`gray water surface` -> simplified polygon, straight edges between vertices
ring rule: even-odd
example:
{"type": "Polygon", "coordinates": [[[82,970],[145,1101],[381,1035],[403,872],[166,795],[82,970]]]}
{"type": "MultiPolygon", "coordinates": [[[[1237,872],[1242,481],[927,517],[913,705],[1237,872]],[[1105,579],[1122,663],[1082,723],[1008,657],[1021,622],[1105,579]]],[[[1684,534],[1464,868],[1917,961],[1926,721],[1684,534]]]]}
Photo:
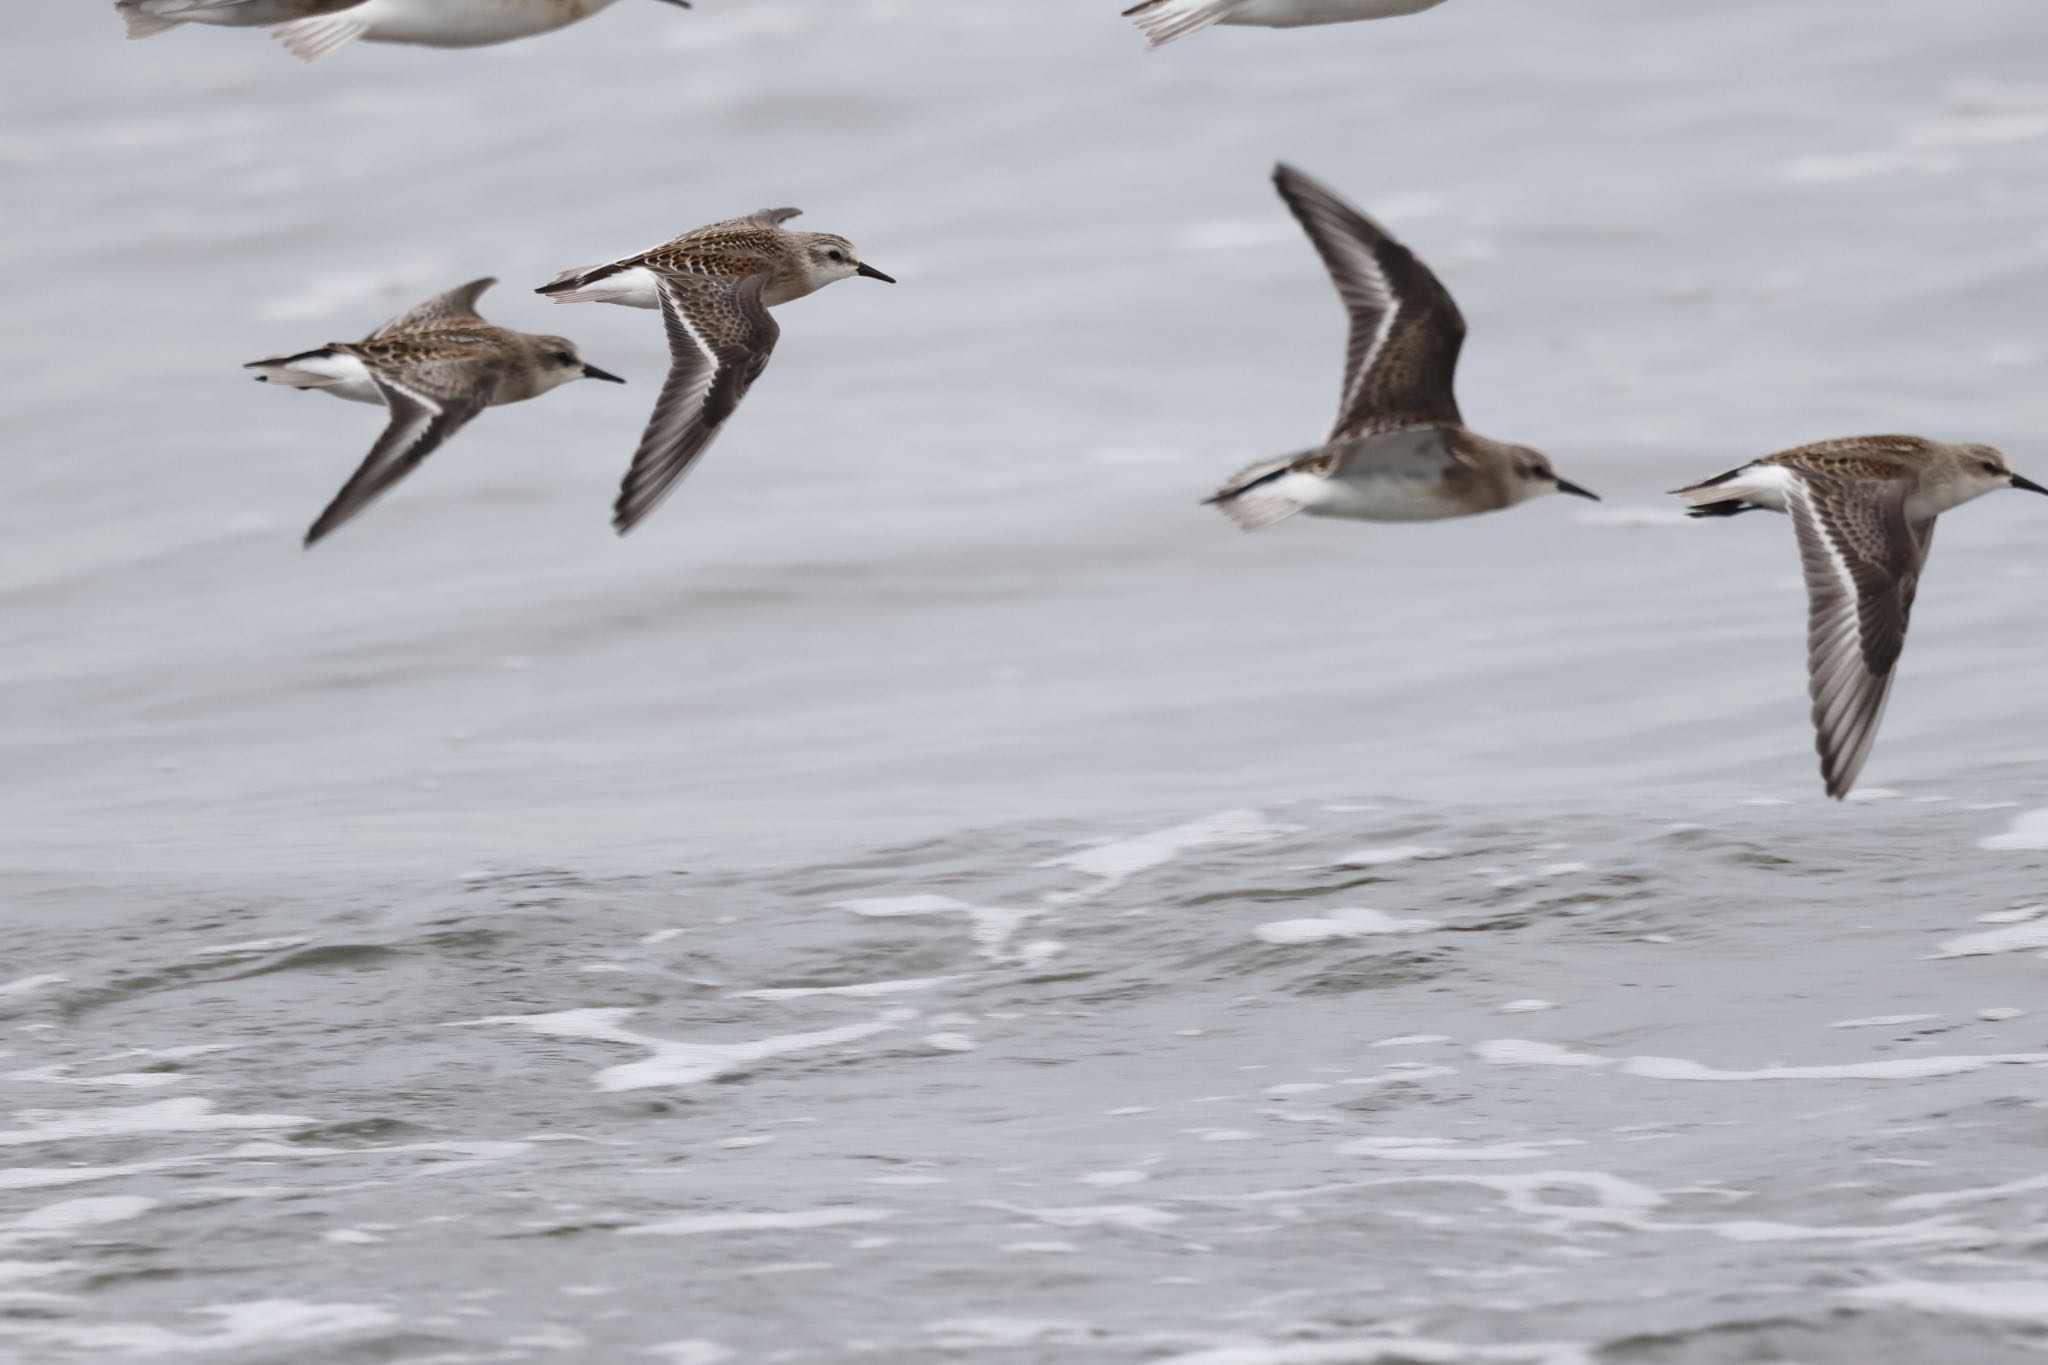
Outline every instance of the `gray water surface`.
{"type": "Polygon", "coordinates": [[[23,6],[0,57],[8,309],[0,528],[0,1360],[30,1362],[1172,1362],[1188,1365],[1845,1365],[2037,1361],[2048,1344],[2048,815],[2042,612],[2048,505],[2001,495],[1947,517],[1863,800],[1822,800],[1807,733],[1798,560],[1781,519],[1686,524],[1661,491],[1801,440],[1891,428],[1995,443],[2047,480],[2048,14],[2036,0],[1461,0],[1411,20],[1289,33],[1231,29],[1148,54],[1108,0],[703,0],[694,12],[630,3],[547,39],[469,54],[361,47],[308,70],[253,32],[190,31],[129,45],[101,3],[23,6]],[[1282,156],[1357,198],[1433,262],[1471,321],[1460,394],[1477,429],[1535,445],[1605,497],[1426,527],[1297,522],[1245,538],[1197,501],[1235,467],[1318,439],[1333,411],[1343,318],[1265,175],[1282,156]],[[701,222],[787,202],[904,283],[850,282],[785,309],[776,361],[696,476],[630,539],[605,514],[666,363],[652,315],[546,305],[531,286],[701,222]],[[359,334],[422,296],[487,273],[494,320],[568,334],[632,386],[579,385],[484,417],[363,518],[308,555],[298,535],[374,438],[379,413],[247,384],[241,361],[359,334]]]}

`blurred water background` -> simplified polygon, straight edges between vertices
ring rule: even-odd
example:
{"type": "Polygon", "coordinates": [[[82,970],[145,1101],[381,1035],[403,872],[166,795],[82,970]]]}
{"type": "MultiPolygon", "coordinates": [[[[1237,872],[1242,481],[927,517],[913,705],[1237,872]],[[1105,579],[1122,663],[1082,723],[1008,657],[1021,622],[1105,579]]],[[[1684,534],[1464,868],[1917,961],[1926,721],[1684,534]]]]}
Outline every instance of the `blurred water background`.
{"type": "Polygon", "coordinates": [[[1803,440],[1883,429],[1992,442],[2047,479],[2048,13],[2037,0],[1461,0],[1414,19],[1289,33],[1223,29],[1151,54],[1105,0],[704,0],[689,14],[632,0],[559,35],[468,54],[359,46],[309,70],[255,33],[193,29],[129,45],[102,3],[19,5],[0,63],[6,457],[0,479],[0,1361],[1179,1363],[1183,1365],[2008,1362],[2048,1349],[2048,895],[2044,505],[1997,496],[1946,520],[1863,800],[1823,801],[1809,746],[1797,556],[1781,519],[1686,524],[1661,490],[1803,440]],[[1477,430],[1535,445],[1605,498],[1422,527],[1308,522],[1244,538],[1197,501],[1246,460],[1313,444],[1333,415],[1343,321],[1318,264],[1264,179],[1284,156],[1370,208],[1436,266],[1471,321],[1461,396],[1477,430]],[[652,315],[546,305],[529,287],[702,222],[788,202],[903,283],[848,283],[784,309],[776,361],[695,477],[632,538],[607,530],[607,507],[667,363],[652,315]],[[420,297],[487,273],[494,321],[568,334],[632,387],[583,385],[485,416],[357,524],[305,555],[298,534],[369,445],[380,413],[249,385],[239,362],[360,334],[420,297]]]}

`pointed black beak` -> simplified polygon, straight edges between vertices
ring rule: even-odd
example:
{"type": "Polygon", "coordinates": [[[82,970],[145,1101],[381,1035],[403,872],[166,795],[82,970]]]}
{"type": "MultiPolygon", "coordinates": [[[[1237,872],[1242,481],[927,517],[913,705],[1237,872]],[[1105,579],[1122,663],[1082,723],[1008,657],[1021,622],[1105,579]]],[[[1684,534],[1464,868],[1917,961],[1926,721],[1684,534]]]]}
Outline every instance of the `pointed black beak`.
{"type": "Polygon", "coordinates": [[[1582,487],[1561,478],[1557,478],[1556,485],[1559,492],[1597,501],[1601,500],[1598,495],[1582,487]]]}
{"type": "Polygon", "coordinates": [[[2017,474],[2012,474],[2009,480],[2010,486],[2016,489],[2044,494],[2048,494],[2048,488],[2017,474]]]}
{"type": "Polygon", "coordinates": [[[893,284],[897,282],[894,278],[862,262],[857,268],[856,273],[861,276],[874,279],[893,284]]]}
{"type": "Polygon", "coordinates": [[[584,377],[591,379],[620,384],[625,384],[626,380],[600,368],[586,363],[582,372],[584,377]]]}
{"type": "Polygon", "coordinates": [[[673,4],[683,8],[692,8],[691,0],[665,0],[665,2],[673,4]]]}

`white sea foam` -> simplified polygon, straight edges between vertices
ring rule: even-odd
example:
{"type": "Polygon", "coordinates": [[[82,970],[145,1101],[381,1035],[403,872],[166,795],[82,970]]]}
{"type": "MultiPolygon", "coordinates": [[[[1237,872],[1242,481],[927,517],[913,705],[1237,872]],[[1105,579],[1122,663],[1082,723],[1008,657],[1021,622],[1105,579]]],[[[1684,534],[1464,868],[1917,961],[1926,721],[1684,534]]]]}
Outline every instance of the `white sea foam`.
{"type": "Polygon", "coordinates": [[[194,1163],[189,1159],[173,1158],[119,1165],[33,1168],[27,1167],[0,1168],[0,1190],[56,1187],[124,1177],[136,1174],[188,1166],[194,1163]]]}
{"type": "Polygon", "coordinates": [[[0,997],[25,994],[51,986],[68,982],[70,978],[61,975],[41,974],[19,978],[0,985],[0,997]]]}
{"type": "Polygon", "coordinates": [[[1834,1241],[1852,1242],[1867,1248],[1894,1247],[1917,1247],[1979,1244],[1994,1237],[1983,1229],[1957,1226],[1938,1218],[1905,1224],[1869,1226],[1817,1227],[1759,1220],[1741,1220],[1703,1224],[1659,1224],[1659,1228],[1684,1228],[1709,1232],[1730,1241],[1749,1243],[1834,1241]]]}
{"type": "Polygon", "coordinates": [[[1506,1345],[1471,1345],[1409,1337],[1374,1337],[1322,1342],[1269,1343],[1259,1342],[1221,1346],[1159,1359],[1156,1365],[1593,1365],[1593,1358],[1584,1347],[1567,1343],[1537,1343],[1506,1345]]]}
{"type": "Polygon", "coordinates": [[[322,1242],[340,1245],[369,1245],[382,1243],[386,1239],[377,1233],[362,1229],[352,1228],[330,1229],[322,1235],[322,1242]]]}
{"type": "Polygon", "coordinates": [[[1326,916],[1267,922],[1256,927],[1253,936],[1264,942],[1277,945],[1298,945],[1352,937],[1417,933],[1440,927],[1440,921],[1419,917],[1402,918],[1369,908],[1343,908],[1330,911],[1326,916]]]}
{"type": "Polygon", "coordinates": [[[670,1365],[723,1365],[735,1358],[735,1352],[723,1345],[700,1339],[689,1339],[642,1348],[642,1353],[658,1357],[670,1365]]]}
{"type": "Polygon", "coordinates": [[[2048,808],[2040,808],[2013,816],[2005,832],[1978,839],[1978,848],[1994,851],[2032,851],[2048,849],[2048,808]]]}
{"type": "Polygon", "coordinates": [[[191,1312],[218,1320],[219,1330],[193,1334],[147,1325],[105,1322],[28,1324],[0,1322],[0,1341],[10,1337],[94,1352],[115,1352],[142,1357],[264,1348],[386,1327],[398,1321],[393,1313],[375,1306],[345,1303],[315,1303],[278,1299],[197,1307],[191,1312]]]}
{"type": "Polygon", "coordinates": [[[692,1216],[620,1229],[621,1235],[691,1236],[766,1231],[801,1230],[882,1222],[896,1217],[896,1210],[849,1206],[779,1213],[735,1213],[692,1216]]]}
{"type": "Polygon", "coordinates": [[[184,1078],[179,1073],[163,1071],[148,1072],[108,1073],[80,1076],[69,1074],[75,1069],[66,1063],[11,1072],[0,1078],[21,1083],[61,1085],[90,1088],[109,1087],[142,1089],[155,1088],[176,1084],[184,1078]]]}
{"type": "Polygon", "coordinates": [[[1398,1063],[1377,1074],[1369,1076],[1345,1077],[1340,1083],[1347,1086],[1374,1087],[1458,1074],[1456,1068],[1434,1064],[1418,1063],[1398,1063]]]}
{"type": "Polygon", "coordinates": [[[1185,853],[1207,847],[1251,845],[1271,841],[1292,832],[1292,828],[1269,823],[1260,811],[1240,808],[1125,840],[1106,842],[1048,860],[1039,866],[1066,868],[1101,879],[1101,883],[1084,894],[1100,894],[1137,875],[1171,863],[1185,853]]]}
{"type": "Polygon", "coordinates": [[[1571,1051],[1557,1045],[1538,1041],[1515,1039],[1484,1040],[1474,1048],[1475,1055],[1482,1061],[1497,1065],[1584,1067],[1601,1067],[1612,1065],[1611,1059],[1571,1051]]]}
{"type": "Polygon", "coordinates": [[[1851,1029],[1877,1027],[1891,1027],[1935,1020],[1941,1017],[1937,1014],[1920,1013],[1873,1016],[1835,1021],[1827,1026],[1837,1029],[1851,1029]]]}
{"type": "Polygon", "coordinates": [[[1532,1159],[1552,1155],[1546,1147],[1522,1143],[1485,1145],[1444,1138],[1401,1138],[1376,1136],[1356,1139],[1345,1143],[1337,1149],[1343,1155],[1357,1155],[1392,1160],[1457,1161],[1495,1161],[1532,1159]]]}
{"type": "Polygon", "coordinates": [[[1779,1066],[1742,1070],[1723,1070],[1683,1058],[1638,1056],[1620,1060],[1566,1051],[1552,1045],[1521,1040],[1489,1040],[1474,1049],[1483,1060],[1502,1065],[1558,1065],[1589,1068],[1617,1066],[1623,1074],[1658,1080],[1719,1082],[1797,1080],[1908,1080],[1966,1074],[1996,1065],[2048,1065],[2048,1053],[2002,1054],[1900,1058],[1837,1065],[1779,1066]]]}
{"type": "Polygon", "coordinates": [[[62,1236],[77,1230],[130,1220],[141,1216],[159,1205],[160,1200],[139,1196],[103,1196],[64,1201],[33,1210],[0,1227],[0,1247],[39,1239],[62,1236]]]}
{"type": "Polygon", "coordinates": [[[865,1039],[891,1030],[896,1025],[883,1021],[741,1043],[695,1043],[643,1035],[620,1027],[620,1021],[637,1012],[628,1008],[596,1008],[527,1016],[496,1016],[474,1022],[516,1025],[544,1035],[616,1043],[648,1048],[653,1055],[641,1061],[606,1068],[598,1072],[594,1082],[601,1091],[622,1091],[663,1086],[685,1086],[711,1080],[756,1062],[778,1056],[865,1039]]]}
{"type": "Polygon", "coordinates": [[[1863,1306],[1907,1308],[1927,1312],[2048,1326],[2048,1279],[2014,1281],[1951,1282],[1902,1280],[1845,1291],[1846,1298],[1863,1306]]]}
{"type": "Polygon", "coordinates": [[[266,1114],[242,1115],[213,1113],[214,1101],[202,1098],[178,1098],[133,1107],[64,1111],[30,1110],[18,1115],[28,1126],[0,1132],[0,1146],[15,1146],[77,1138],[138,1134],[297,1127],[310,1121],[299,1116],[266,1114]]]}
{"type": "Polygon", "coordinates": [[[1505,1014],[1548,1011],[1557,1008],[1554,1003],[1546,1000],[1530,998],[1510,1001],[1496,1007],[1496,1012],[1505,1014]]]}
{"type": "Polygon", "coordinates": [[[197,949],[192,954],[196,957],[231,957],[260,955],[287,949],[305,946],[311,941],[303,937],[272,937],[197,949]]]}
{"type": "Polygon", "coordinates": [[[735,993],[731,998],[742,999],[781,1000],[820,996],[837,996],[864,998],[916,992],[931,989],[958,979],[948,976],[897,980],[821,987],[766,988],[735,993]]]}
{"type": "Polygon", "coordinates": [[[1679,1058],[1633,1057],[1621,1064],[1626,1074],[1666,1080],[1702,1081],[1800,1080],[1823,1079],[1908,1080],[1965,1074],[1997,1065],[2048,1065],[2048,1053],[1906,1058],[1838,1065],[1772,1067],[1750,1070],[1721,1070],[1679,1058]]]}
{"type": "Polygon", "coordinates": [[[1357,850],[1336,860],[1336,865],[1342,867],[1376,867],[1414,860],[1432,859],[1444,856],[1444,850],[1420,845],[1398,845],[1382,847],[1373,847],[1357,850]]]}
{"type": "Polygon", "coordinates": [[[1180,1220],[1180,1215],[1166,1210],[1144,1205],[1112,1205],[1030,1208],[991,1201],[987,1206],[1022,1216],[1056,1227],[1073,1228],[1106,1227],[1134,1231],[1157,1231],[1180,1220]]]}
{"type": "Polygon", "coordinates": [[[1031,911],[1007,908],[975,906],[944,895],[919,894],[900,897],[859,899],[834,903],[836,908],[869,918],[918,917],[941,914],[959,914],[969,919],[970,935],[980,955],[996,961],[1007,960],[1005,948],[1009,940],[1032,915],[1031,911]]]}
{"type": "Polygon", "coordinates": [[[1066,1344],[1078,1345],[1094,1341],[1098,1334],[1085,1323],[1051,1320],[998,1317],[944,1319],[927,1324],[924,1330],[935,1338],[933,1346],[950,1351],[988,1351],[1035,1345],[1066,1344]]]}
{"type": "Polygon", "coordinates": [[[1465,1184],[1487,1189],[1502,1195],[1508,1206],[1516,1212],[1568,1224],[1584,1224],[1645,1228],[1645,1214],[1666,1204],[1664,1196],[1649,1188],[1610,1173],[1595,1171],[1549,1171],[1509,1175],[1429,1175],[1393,1176],[1361,1182],[1364,1186],[1421,1183],[1465,1184]],[[1541,1197],[1552,1191],[1570,1191],[1573,1197],[1567,1202],[1553,1203],[1541,1197]]]}
{"type": "Polygon", "coordinates": [[[2002,928],[1965,935],[1943,941],[1931,957],[1935,959],[1946,959],[2027,951],[2048,948],[2048,920],[2033,920],[2002,928]]]}
{"type": "Polygon", "coordinates": [[[1968,1203],[2002,1201],[2013,1195],[2048,1190],[2048,1175],[2038,1175],[1996,1185],[1972,1187],[1951,1191],[1933,1192],[1899,1198],[1890,1207],[1903,1211],[1938,1209],[1968,1203]]]}

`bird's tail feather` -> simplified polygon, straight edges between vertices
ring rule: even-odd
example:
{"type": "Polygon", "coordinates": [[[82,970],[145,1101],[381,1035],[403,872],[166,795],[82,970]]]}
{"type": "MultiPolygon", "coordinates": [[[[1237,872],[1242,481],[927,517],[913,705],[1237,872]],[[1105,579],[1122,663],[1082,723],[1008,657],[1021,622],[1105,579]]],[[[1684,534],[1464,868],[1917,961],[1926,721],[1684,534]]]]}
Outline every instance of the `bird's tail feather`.
{"type": "Polygon", "coordinates": [[[616,262],[602,265],[578,267],[563,271],[554,279],[534,292],[552,298],[556,303],[608,302],[626,290],[615,287],[607,289],[602,282],[619,272],[616,262]]]}
{"type": "Polygon", "coordinates": [[[146,38],[160,34],[178,26],[182,21],[163,17],[145,8],[140,0],[117,0],[117,9],[126,26],[126,37],[131,40],[146,38]]]}
{"type": "Polygon", "coordinates": [[[1759,510],[1756,505],[1739,496],[1731,496],[1726,486],[1745,473],[1747,466],[1734,469],[1705,480],[1673,490],[1674,494],[1685,499],[1689,506],[1687,515],[1696,518],[1733,516],[1745,511],[1759,510]]]}
{"type": "Polygon", "coordinates": [[[1289,456],[1262,461],[1247,467],[1231,477],[1218,492],[1203,503],[1216,507],[1247,533],[1274,525],[1301,510],[1305,504],[1283,482],[1292,469],[1296,457],[1289,456]]]}
{"type": "Polygon", "coordinates": [[[1237,4],[1237,0],[1144,0],[1123,12],[1145,33],[1152,46],[1156,47],[1200,30],[1220,20],[1237,4]]]}
{"type": "Polygon", "coordinates": [[[328,387],[343,382],[343,375],[325,372],[329,367],[322,363],[334,360],[335,352],[325,347],[288,356],[250,362],[244,368],[256,371],[256,380],[297,389],[328,387]]]}

